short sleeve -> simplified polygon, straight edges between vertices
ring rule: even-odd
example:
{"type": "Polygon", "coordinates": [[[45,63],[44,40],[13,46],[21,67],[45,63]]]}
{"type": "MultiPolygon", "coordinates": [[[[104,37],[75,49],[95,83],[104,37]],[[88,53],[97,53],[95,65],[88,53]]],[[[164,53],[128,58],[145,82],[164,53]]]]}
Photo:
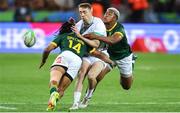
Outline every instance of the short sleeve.
{"type": "Polygon", "coordinates": [[[52,44],[56,46],[56,47],[60,45],[61,40],[64,38],[64,34],[60,35],[59,35],[55,37],[55,39],[50,43],[52,44]]]}
{"type": "Polygon", "coordinates": [[[103,22],[101,21],[103,20],[99,20],[96,24],[95,26],[94,33],[98,34],[99,35],[107,36],[106,32],[106,28],[103,22]]]}
{"type": "Polygon", "coordinates": [[[114,34],[118,34],[122,37],[126,36],[125,35],[124,27],[123,26],[119,26],[119,27],[114,33],[114,34]]]}

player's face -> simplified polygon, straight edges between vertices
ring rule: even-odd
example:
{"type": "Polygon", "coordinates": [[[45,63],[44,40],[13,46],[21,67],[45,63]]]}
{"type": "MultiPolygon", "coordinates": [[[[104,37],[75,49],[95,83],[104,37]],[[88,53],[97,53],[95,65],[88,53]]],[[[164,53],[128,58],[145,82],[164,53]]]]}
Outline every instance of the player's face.
{"type": "Polygon", "coordinates": [[[84,8],[80,7],[79,9],[79,13],[81,18],[84,22],[89,23],[90,20],[92,16],[92,13],[90,9],[88,8],[84,8]]]}
{"type": "Polygon", "coordinates": [[[113,11],[109,10],[107,10],[104,15],[103,21],[105,22],[103,23],[107,23],[113,21],[114,17],[115,19],[116,17],[113,11]]]}

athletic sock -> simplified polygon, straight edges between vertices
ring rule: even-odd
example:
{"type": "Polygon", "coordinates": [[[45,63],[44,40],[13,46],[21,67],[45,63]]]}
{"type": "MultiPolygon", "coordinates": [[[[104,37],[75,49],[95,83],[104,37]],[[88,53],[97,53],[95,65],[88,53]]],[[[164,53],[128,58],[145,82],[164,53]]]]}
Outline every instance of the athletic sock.
{"type": "Polygon", "coordinates": [[[50,94],[51,94],[56,91],[57,91],[57,87],[51,87],[50,90],[50,94]]]}
{"type": "Polygon", "coordinates": [[[94,89],[89,90],[88,88],[86,95],[85,94],[85,98],[91,99],[90,98],[92,97],[94,90],[94,89]]]}
{"type": "Polygon", "coordinates": [[[77,103],[81,102],[80,101],[81,96],[81,92],[75,91],[74,94],[74,104],[77,103]]]}
{"type": "Polygon", "coordinates": [[[56,81],[51,81],[50,86],[50,96],[53,92],[57,91],[58,87],[57,89],[58,85],[56,81]]]}

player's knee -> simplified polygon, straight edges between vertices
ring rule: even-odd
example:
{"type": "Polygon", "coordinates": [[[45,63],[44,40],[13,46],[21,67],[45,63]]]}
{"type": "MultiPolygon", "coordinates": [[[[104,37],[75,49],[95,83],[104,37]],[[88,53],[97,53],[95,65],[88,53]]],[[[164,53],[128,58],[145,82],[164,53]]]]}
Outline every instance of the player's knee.
{"type": "Polygon", "coordinates": [[[83,79],[86,73],[86,70],[85,69],[81,69],[78,74],[79,75],[79,79],[83,79]]]}
{"type": "Polygon", "coordinates": [[[58,85],[58,81],[54,80],[51,80],[49,85],[51,86],[54,85],[52,86],[57,86],[58,85]]]}
{"type": "Polygon", "coordinates": [[[96,78],[96,77],[91,74],[88,74],[88,80],[92,81],[97,79],[96,78]]]}
{"type": "Polygon", "coordinates": [[[132,86],[128,85],[121,84],[122,88],[125,90],[129,90],[131,87],[132,86]]]}
{"type": "Polygon", "coordinates": [[[132,82],[133,81],[132,76],[127,77],[121,76],[121,82],[120,83],[123,89],[128,90],[131,88],[132,82]]]}

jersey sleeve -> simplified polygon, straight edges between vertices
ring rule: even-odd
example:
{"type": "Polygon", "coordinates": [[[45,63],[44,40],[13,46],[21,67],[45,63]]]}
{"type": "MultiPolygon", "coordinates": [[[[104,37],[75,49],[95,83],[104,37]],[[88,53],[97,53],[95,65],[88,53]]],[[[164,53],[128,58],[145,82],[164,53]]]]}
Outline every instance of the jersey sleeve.
{"type": "Polygon", "coordinates": [[[92,31],[98,35],[100,35],[107,36],[106,32],[106,28],[103,22],[101,21],[103,20],[100,20],[96,23],[94,31],[92,31]]]}
{"type": "Polygon", "coordinates": [[[55,37],[55,39],[50,43],[52,44],[56,46],[56,47],[59,46],[61,41],[64,36],[64,34],[60,35],[59,35],[55,37]]]}
{"type": "Polygon", "coordinates": [[[81,19],[80,21],[76,23],[76,28],[77,26],[78,31],[80,31],[82,24],[83,23],[81,19]]]}
{"type": "Polygon", "coordinates": [[[114,33],[114,34],[118,34],[122,37],[126,36],[125,35],[124,27],[122,26],[118,28],[114,33]]]}
{"type": "Polygon", "coordinates": [[[97,49],[90,46],[87,46],[87,53],[91,53],[95,51],[97,49]]]}

